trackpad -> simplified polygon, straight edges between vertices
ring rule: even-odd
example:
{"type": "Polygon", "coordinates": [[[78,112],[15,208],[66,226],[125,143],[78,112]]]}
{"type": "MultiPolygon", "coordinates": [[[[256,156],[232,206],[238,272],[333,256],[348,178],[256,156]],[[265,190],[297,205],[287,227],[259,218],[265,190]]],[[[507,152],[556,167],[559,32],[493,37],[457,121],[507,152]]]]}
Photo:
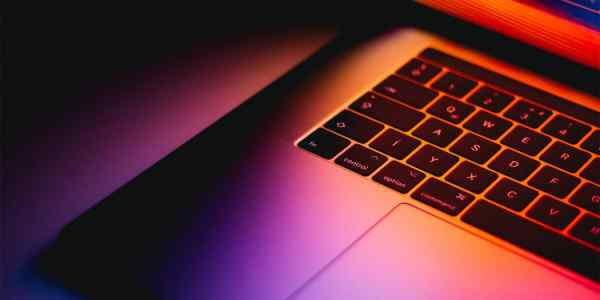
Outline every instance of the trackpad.
{"type": "Polygon", "coordinates": [[[568,278],[432,216],[418,209],[408,205],[399,205],[395,210],[374,227],[295,294],[292,299],[499,299],[507,297],[522,299],[597,299],[597,293],[568,278]]]}

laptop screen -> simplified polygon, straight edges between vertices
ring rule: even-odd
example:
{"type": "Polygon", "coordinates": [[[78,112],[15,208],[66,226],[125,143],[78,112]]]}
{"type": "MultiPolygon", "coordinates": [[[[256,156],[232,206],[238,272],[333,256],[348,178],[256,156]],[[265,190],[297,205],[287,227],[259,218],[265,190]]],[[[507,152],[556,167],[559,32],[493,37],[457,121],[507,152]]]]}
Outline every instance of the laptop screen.
{"type": "Polygon", "coordinates": [[[600,0],[520,0],[518,1],[551,13],[555,15],[572,21],[588,27],[597,31],[600,31],[600,0]]]}
{"type": "Polygon", "coordinates": [[[505,0],[501,1],[487,0],[460,0],[456,1],[434,0],[417,0],[417,2],[466,20],[486,28],[500,33],[593,68],[600,69],[600,0],[505,0]]]}

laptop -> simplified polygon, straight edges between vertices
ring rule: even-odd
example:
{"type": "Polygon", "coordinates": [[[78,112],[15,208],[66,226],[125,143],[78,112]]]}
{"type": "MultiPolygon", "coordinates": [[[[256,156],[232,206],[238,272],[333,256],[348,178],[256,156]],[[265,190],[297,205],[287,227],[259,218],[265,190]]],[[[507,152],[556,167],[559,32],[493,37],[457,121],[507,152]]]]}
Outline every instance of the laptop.
{"type": "Polygon", "coordinates": [[[406,22],[365,29],[356,24],[344,29],[331,43],[66,226],[40,260],[40,271],[70,289],[92,299],[496,299],[508,297],[543,299],[600,299],[600,62],[599,1],[464,1],[421,1],[403,6],[415,17],[406,22]]]}

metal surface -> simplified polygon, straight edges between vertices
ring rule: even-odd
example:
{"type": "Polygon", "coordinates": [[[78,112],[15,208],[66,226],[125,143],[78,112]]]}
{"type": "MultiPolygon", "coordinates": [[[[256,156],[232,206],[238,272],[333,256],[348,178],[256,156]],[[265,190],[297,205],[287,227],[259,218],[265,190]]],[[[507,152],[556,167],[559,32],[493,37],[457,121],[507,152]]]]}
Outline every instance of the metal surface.
{"type": "Polygon", "coordinates": [[[556,299],[598,299],[597,293],[546,269],[536,264],[477,237],[464,232],[410,205],[401,204],[359,241],[332,263],[330,267],[317,276],[291,299],[556,299]]]}

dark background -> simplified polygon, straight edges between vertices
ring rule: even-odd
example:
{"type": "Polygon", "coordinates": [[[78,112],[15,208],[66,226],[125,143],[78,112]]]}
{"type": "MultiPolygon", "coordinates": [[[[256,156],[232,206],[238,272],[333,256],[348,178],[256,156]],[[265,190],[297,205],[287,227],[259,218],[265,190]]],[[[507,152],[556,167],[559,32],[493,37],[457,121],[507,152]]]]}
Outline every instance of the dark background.
{"type": "Polygon", "coordinates": [[[2,152],[1,253],[2,299],[80,299],[76,295],[38,277],[33,270],[34,259],[56,236],[63,226],[246,99],[309,55],[331,38],[336,29],[335,23],[316,19],[297,21],[289,13],[285,16],[255,8],[224,5],[189,9],[157,8],[151,13],[139,10],[125,11],[120,7],[110,9],[90,7],[85,8],[29,7],[4,19],[3,50],[2,152]]]}

